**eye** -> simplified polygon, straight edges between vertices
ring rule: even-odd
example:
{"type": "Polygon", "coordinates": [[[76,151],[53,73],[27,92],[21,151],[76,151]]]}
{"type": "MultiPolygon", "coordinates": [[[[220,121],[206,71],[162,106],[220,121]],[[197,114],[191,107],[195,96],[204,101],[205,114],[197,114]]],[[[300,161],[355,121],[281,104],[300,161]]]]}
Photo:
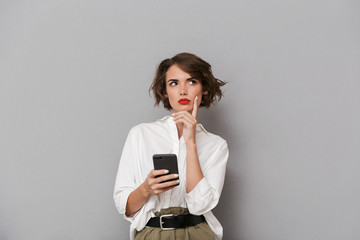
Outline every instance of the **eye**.
{"type": "Polygon", "coordinates": [[[170,86],[174,86],[178,83],[174,82],[170,82],[169,86],[170,84],[170,86]]]}
{"type": "Polygon", "coordinates": [[[190,84],[194,85],[195,84],[197,83],[196,80],[190,80],[190,84]]]}

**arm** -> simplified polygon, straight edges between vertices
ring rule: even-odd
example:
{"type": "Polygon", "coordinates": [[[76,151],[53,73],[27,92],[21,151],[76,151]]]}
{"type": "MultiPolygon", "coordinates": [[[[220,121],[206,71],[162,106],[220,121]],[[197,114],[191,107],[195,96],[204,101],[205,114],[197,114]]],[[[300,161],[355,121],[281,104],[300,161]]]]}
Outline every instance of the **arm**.
{"type": "Polygon", "coordinates": [[[164,174],[166,170],[151,170],[146,179],[139,187],[135,180],[136,171],[135,173],[136,165],[141,164],[137,154],[137,149],[140,147],[136,144],[139,142],[140,134],[138,134],[136,129],[132,128],[130,131],[124,146],[120,161],[114,189],[114,198],[115,204],[120,214],[123,214],[127,220],[132,221],[136,216],[136,214],[148,200],[152,195],[156,195],[173,188],[178,182],[177,180],[164,183],[159,183],[167,180],[179,177],[172,174],[156,178],[157,175],[164,174]]]}
{"type": "Polygon", "coordinates": [[[196,145],[196,129],[198,109],[198,97],[196,96],[194,100],[193,109],[191,114],[186,111],[181,111],[172,114],[174,122],[183,126],[183,131],[182,133],[185,140],[187,153],[186,160],[186,191],[187,193],[192,191],[198,183],[204,176],[199,162],[196,145]]]}
{"type": "Polygon", "coordinates": [[[214,152],[210,159],[206,160],[211,162],[211,163],[205,174],[202,172],[198,157],[196,146],[196,130],[198,107],[196,96],[194,103],[192,114],[185,111],[181,111],[173,114],[174,120],[175,122],[183,125],[183,134],[186,144],[187,155],[186,158],[186,193],[185,197],[190,213],[197,215],[200,215],[213,209],[217,204],[219,200],[223,186],[225,177],[226,165],[228,158],[228,150],[226,141],[220,142],[217,149],[210,149],[214,152]]]}
{"type": "Polygon", "coordinates": [[[187,193],[191,192],[204,176],[202,171],[200,165],[198,157],[196,145],[195,141],[187,143],[186,144],[186,148],[187,152],[186,161],[187,165],[186,170],[186,191],[187,193]]]}
{"type": "Polygon", "coordinates": [[[148,175],[146,180],[136,189],[130,194],[126,205],[126,211],[125,216],[129,216],[137,212],[148,200],[152,195],[157,195],[164,192],[176,187],[172,185],[178,184],[180,180],[175,180],[170,182],[160,183],[167,180],[177,178],[178,174],[168,175],[156,178],[156,176],[168,173],[168,170],[162,170],[152,170],[148,175]]]}
{"type": "Polygon", "coordinates": [[[125,216],[128,217],[132,215],[138,211],[148,200],[150,198],[150,194],[147,193],[144,189],[143,183],[142,185],[141,185],[133,191],[130,194],[127,201],[126,208],[125,216]]]}
{"type": "Polygon", "coordinates": [[[138,134],[135,128],[132,128],[129,132],[123,148],[118,169],[115,183],[114,192],[113,196],[116,207],[119,213],[124,215],[127,220],[132,221],[135,216],[129,217],[132,214],[124,214],[127,210],[126,207],[128,199],[131,193],[136,189],[135,173],[136,165],[137,160],[138,162],[138,157],[135,150],[138,146],[136,140],[138,134]]]}
{"type": "MultiPolygon", "coordinates": [[[[186,141],[186,149],[187,153],[186,160],[186,192],[185,199],[190,213],[197,215],[203,214],[213,209],[218,204],[223,186],[225,177],[226,165],[228,158],[228,149],[226,141],[224,140],[213,149],[208,150],[214,152],[208,160],[210,164],[205,173],[202,171],[199,160],[195,141],[186,141]]],[[[178,116],[176,119],[180,119],[178,116]]]]}
{"type": "Polygon", "coordinates": [[[226,166],[229,154],[227,144],[225,140],[218,146],[220,147],[214,150],[214,155],[207,161],[212,161],[210,166],[205,173],[204,177],[200,180],[192,191],[187,193],[185,197],[190,213],[197,215],[203,214],[213,209],[217,204],[220,198],[225,178],[226,166]]]}

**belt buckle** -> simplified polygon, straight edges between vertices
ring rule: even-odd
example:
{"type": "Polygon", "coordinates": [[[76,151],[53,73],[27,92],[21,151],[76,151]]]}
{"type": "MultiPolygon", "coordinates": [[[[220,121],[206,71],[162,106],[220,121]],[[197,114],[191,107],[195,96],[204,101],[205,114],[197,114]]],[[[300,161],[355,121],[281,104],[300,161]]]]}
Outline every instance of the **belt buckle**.
{"type": "Polygon", "coordinates": [[[161,220],[165,217],[171,217],[175,215],[172,214],[168,214],[164,215],[161,215],[160,218],[160,228],[163,230],[172,230],[176,228],[167,228],[163,227],[163,223],[165,223],[161,220]]]}

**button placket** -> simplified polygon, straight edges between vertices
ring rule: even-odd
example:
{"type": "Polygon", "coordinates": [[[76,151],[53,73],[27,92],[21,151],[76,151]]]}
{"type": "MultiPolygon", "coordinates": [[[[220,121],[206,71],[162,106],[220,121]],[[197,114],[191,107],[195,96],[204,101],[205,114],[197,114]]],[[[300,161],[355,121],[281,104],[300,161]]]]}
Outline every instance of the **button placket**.
{"type": "MultiPolygon", "coordinates": [[[[176,124],[173,120],[172,117],[170,117],[169,122],[170,126],[170,130],[171,138],[173,146],[173,150],[172,153],[176,155],[178,158],[178,162],[179,160],[179,145],[178,134],[176,124]]],[[[172,195],[174,189],[167,191],[165,196],[165,206],[170,206],[170,203],[172,195]]],[[[180,173],[180,168],[179,170],[179,175],[180,173]]]]}

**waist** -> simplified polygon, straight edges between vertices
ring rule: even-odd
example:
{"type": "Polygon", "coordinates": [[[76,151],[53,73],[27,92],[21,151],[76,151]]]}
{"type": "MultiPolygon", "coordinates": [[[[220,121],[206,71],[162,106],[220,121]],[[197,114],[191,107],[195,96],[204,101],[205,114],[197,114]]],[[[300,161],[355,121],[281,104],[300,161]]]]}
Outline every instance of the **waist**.
{"type": "Polygon", "coordinates": [[[199,216],[195,215],[189,213],[188,209],[184,208],[176,207],[172,207],[174,208],[163,209],[159,212],[155,213],[156,217],[151,218],[147,223],[146,226],[151,227],[155,227],[160,228],[164,230],[167,230],[179,228],[185,228],[191,226],[192,226],[205,222],[205,217],[202,215],[199,216]]]}

